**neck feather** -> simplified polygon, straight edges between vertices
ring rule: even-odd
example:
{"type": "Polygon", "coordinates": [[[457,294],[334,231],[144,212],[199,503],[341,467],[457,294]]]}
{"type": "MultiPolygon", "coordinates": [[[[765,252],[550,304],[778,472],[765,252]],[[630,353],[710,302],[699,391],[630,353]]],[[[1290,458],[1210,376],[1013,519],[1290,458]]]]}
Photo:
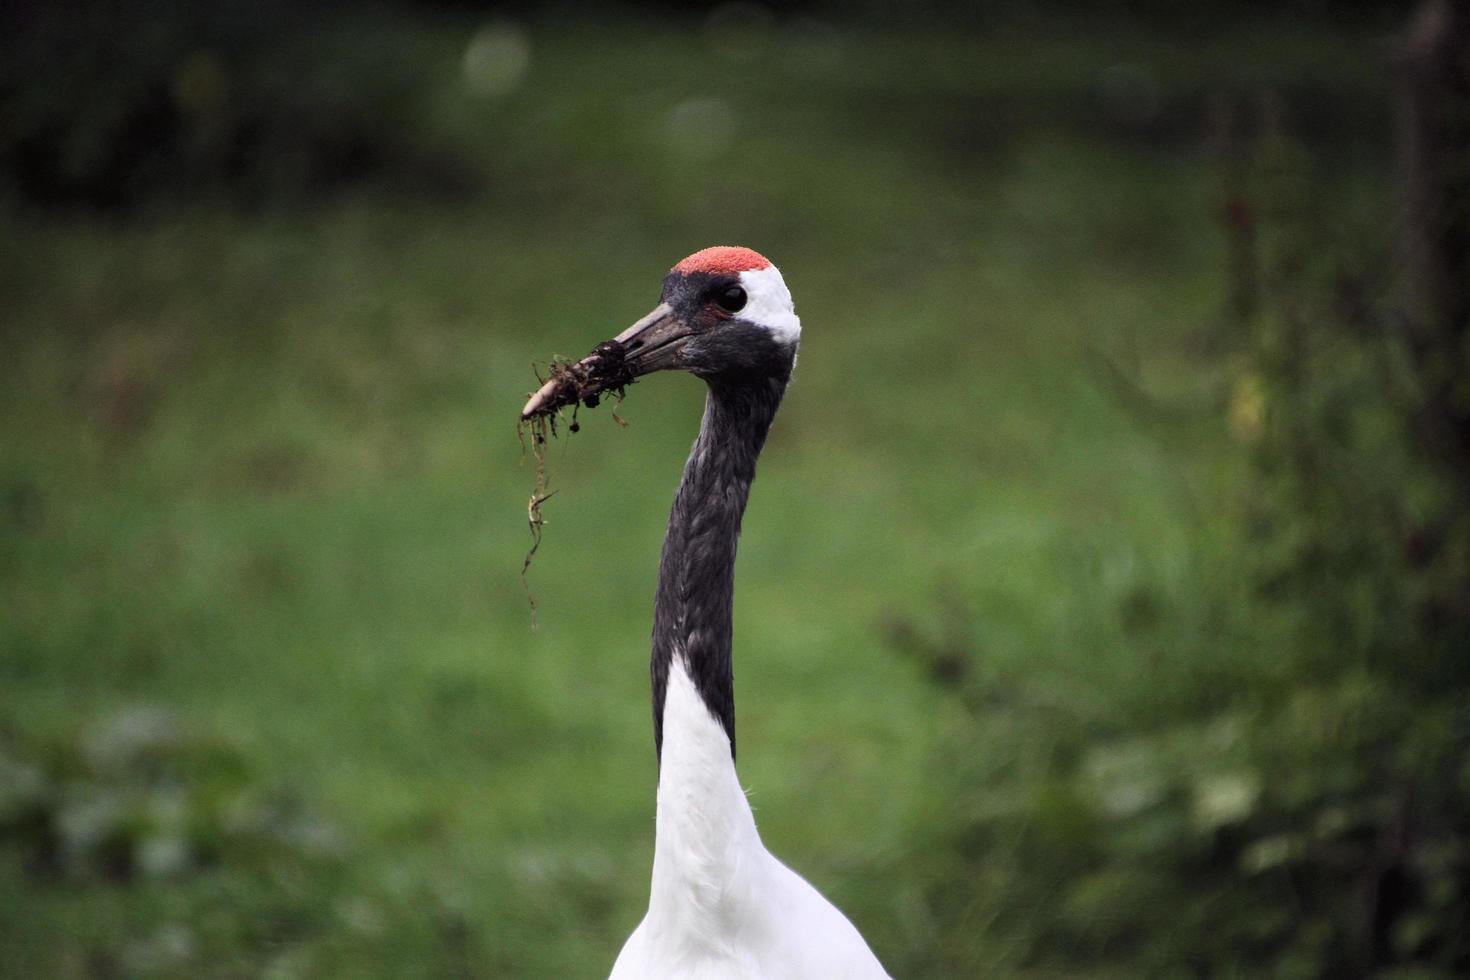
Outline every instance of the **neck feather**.
{"type": "Polygon", "coordinates": [[[734,691],[731,654],[734,569],[740,527],[758,457],[786,387],[786,378],[772,378],[752,383],[730,384],[710,381],[703,419],[673,504],[661,558],[655,606],[651,665],[655,743],[662,759],[664,707],[671,665],[676,657],[683,660],[700,697],[729,737],[732,759],[735,751],[734,691]]]}

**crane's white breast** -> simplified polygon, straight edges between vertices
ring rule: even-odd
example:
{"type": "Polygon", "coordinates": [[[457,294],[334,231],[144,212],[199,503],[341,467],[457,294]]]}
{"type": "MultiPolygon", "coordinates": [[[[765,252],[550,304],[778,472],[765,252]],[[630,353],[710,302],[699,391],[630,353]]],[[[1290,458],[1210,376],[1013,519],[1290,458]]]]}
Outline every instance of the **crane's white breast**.
{"type": "Polygon", "coordinates": [[[680,656],[671,662],[664,709],[664,741],[658,797],[657,835],[649,911],[622,949],[610,980],[887,980],[887,975],[851,922],[807,882],[771,855],[761,843],[746,796],[738,782],[725,731],[703,702],[680,656]]]}

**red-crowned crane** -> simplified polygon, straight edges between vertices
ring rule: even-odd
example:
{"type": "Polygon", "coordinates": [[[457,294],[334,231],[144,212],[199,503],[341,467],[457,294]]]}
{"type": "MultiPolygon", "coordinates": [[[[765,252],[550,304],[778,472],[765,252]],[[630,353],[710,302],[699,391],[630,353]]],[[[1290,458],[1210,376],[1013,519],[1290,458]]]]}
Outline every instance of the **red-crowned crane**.
{"type": "Polygon", "coordinates": [[[677,263],[664,279],[661,301],[653,311],[538,390],[522,411],[527,419],[657,370],[685,370],[705,380],[708,390],[702,422],[675,497],[660,561],[653,621],[651,664],[654,736],[659,759],[655,849],[648,912],[622,948],[610,980],[887,980],[887,974],[854,926],[813,887],[765,850],[735,770],[735,723],[731,648],[734,563],[741,522],[759,455],[796,363],[801,324],[781,274],[767,259],[750,249],[722,246],[702,250],[677,263]]]}

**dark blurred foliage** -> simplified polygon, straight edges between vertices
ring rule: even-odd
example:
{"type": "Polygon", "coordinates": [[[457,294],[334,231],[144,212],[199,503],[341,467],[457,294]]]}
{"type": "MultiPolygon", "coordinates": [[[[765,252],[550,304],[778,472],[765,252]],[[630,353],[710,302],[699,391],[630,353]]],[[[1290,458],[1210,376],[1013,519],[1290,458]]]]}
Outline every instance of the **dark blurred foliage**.
{"type": "MultiPolygon", "coordinates": [[[[195,889],[196,922],[208,923],[203,936],[174,922],[144,935],[120,950],[93,950],[88,956],[87,976],[158,976],[186,966],[201,938],[212,945],[240,951],[277,945],[320,919],[341,873],[344,842],[337,828],[320,819],[291,794],[263,789],[248,760],[234,746],[192,729],[170,711],[136,706],[96,721],[71,741],[54,744],[20,743],[5,731],[0,742],[0,840],[19,857],[32,884],[76,888],[101,885],[146,889],[195,889]],[[246,923],[228,914],[231,893],[247,885],[260,891],[256,916],[246,923]]],[[[265,964],[243,952],[237,975],[258,975],[265,964]]]]}
{"type": "Polygon", "coordinates": [[[104,210],[128,209],[155,200],[218,197],[243,204],[290,203],[387,173],[407,176],[427,192],[468,193],[472,182],[451,154],[421,143],[403,51],[369,40],[384,33],[331,30],[343,16],[378,21],[390,15],[383,8],[270,1],[248,4],[135,4],[114,0],[81,0],[67,4],[23,3],[0,6],[0,33],[7,38],[0,66],[0,176],[21,200],[44,207],[77,205],[104,210]]]}
{"type": "MultiPolygon", "coordinates": [[[[1192,657],[1192,673],[1159,672],[1149,699],[1055,699],[1045,690],[986,671],[982,636],[965,611],[938,619],[962,624],[946,632],[896,637],[969,705],[973,722],[953,751],[958,759],[980,744],[996,763],[983,770],[961,762],[968,817],[950,842],[958,863],[936,872],[937,905],[954,911],[941,961],[956,972],[974,968],[965,938],[979,923],[1015,944],[1015,966],[1123,971],[1122,975],[1458,978],[1470,969],[1470,638],[1470,402],[1466,307],[1470,189],[1465,19],[1439,67],[1411,48],[1402,59],[1407,226],[1400,242],[1384,227],[1335,223],[1319,190],[1324,167],[1291,133],[1289,105],[1267,98],[1246,136],[1227,144],[1221,230],[1232,246],[1225,330],[1208,341],[1231,348],[1238,363],[1229,413],[1238,436],[1254,446],[1253,470],[1242,490],[1243,548],[1234,571],[1248,588],[1202,596],[1192,628],[1215,653],[1192,657]]],[[[1143,646],[1160,625],[1146,593],[1119,612],[1143,646]]]]}
{"type": "MultiPolygon", "coordinates": [[[[877,25],[938,23],[968,25],[1034,18],[1054,19],[1063,15],[1111,20],[1134,18],[1158,22],[1216,24],[1232,18],[1259,18],[1262,14],[1299,16],[1333,22],[1397,24],[1412,4],[1407,0],[1218,0],[1205,3],[1183,4],[1162,0],[1106,0],[1100,3],[1083,0],[996,0],[982,4],[963,0],[799,0],[776,5],[785,14],[820,14],[851,23],[877,25]]],[[[464,10],[514,11],[519,14],[586,12],[606,14],[611,7],[621,12],[643,12],[666,16],[685,16],[729,5],[728,0],[698,0],[686,4],[668,0],[626,0],[614,5],[577,0],[498,2],[491,0],[412,0],[423,6],[464,10]]]]}
{"type": "MultiPolygon", "coordinates": [[[[424,134],[401,51],[369,40],[389,32],[323,30],[346,21],[389,22],[405,10],[430,8],[446,15],[549,17],[609,13],[603,4],[497,4],[434,0],[399,5],[271,0],[246,5],[221,3],[175,4],[88,0],[62,4],[25,0],[0,7],[0,35],[6,38],[0,69],[0,178],[20,200],[44,207],[77,206],[118,212],[158,200],[216,197],[247,205],[308,201],[339,188],[386,175],[429,195],[474,193],[475,169],[424,134]]],[[[1207,31],[1263,10],[1331,21],[1393,23],[1403,5],[1347,0],[1304,0],[1286,5],[1244,2],[1181,6],[1156,0],[1121,0],[1108,4],[1010,2],[984,5],[930,0],[887,2],[800,3],[785,11],[816,13],[847,25],[983,26],[1035,17],[1136,18],[1207,31]]],[[[623,15],[686,20],[718,5],[648,2],[620,4],[623,15]]]]}

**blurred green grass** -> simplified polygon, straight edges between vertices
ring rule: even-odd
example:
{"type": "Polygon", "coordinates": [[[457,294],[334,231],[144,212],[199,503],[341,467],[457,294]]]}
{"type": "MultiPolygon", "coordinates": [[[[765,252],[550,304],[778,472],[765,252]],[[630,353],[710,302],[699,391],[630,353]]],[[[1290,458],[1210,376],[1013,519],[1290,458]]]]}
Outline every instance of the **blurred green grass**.
{"type": "Polygon", "coordinates": [[[13,756],[44,755],[140,704],[174,712],[186,730],[233,745],[254,782],[299,801],[341,837],[332,857],[205,865],[177,878],[33,877],[19,848],[0,851],[0,975],[597,976],[645,905],[655,776],[644,669],[656,549],[702,396],[693,378],[654,377],[629,392],[622,431],[599,409],[552,451],[547,537],[531,573],[542,625],[533,633],[518,577],[532,475],[513,425],[537,360],[582,352],[648,308],[666,267],[698,246],[743,242],[781,265],[807,326],[798,376],[766,452],[742,542],[736,629],[741,765],[767,843],[847,910],[892,969],[925,962],[926,901],[908,871],[948,804],[933,791],[933,751],[957,712],[885,638],[885,623],[930,617],[947,593],[975,604],[987,670],[1042,678],[1062,698],[1145,698],[1237,654],[1191,636],[1190,608],[1202,590],[1228,588],[1205,559],[1223,546],[1236,459],[1219,396],[1220,368],[1198,341],[1220,309],[1219,175],[1206,147],[1210,93],[1284,89],[1326,108],[1308,123],[1336,153],[1339,199],[1371,197],[1384,164],[1361,139],[1383,120],[1374,40],[1266,24],[1194,45],[1134,29],[1041,31],[970,38],[845,33],[811,24],[731,53],[694,30],[605,24],[533,28],[525,83],[500,99],[474,98],[458,75],[466,27],[433,25],[367,35],[419,65],[418,124],[471,159],[487,186],[458,205],[419,202],[409,188],[367,189],[294,214],[193,206],[121,223],[17,216],[0,233],[9,379],[0,393],[4,603],[0,626],[0,743],[13,756]],[[1105,363],[1124,362],[1155,397],[1191,406],[1160,422],[1138,416],[1109,384],[1105,363]],[[1106,79],[1119,64],[1148,80],[1156,106],[1143,123],[1109,109],[1106,79]],[[1138,593],[1162,604],[1174,632],[1138,651],[1118,612],[1138,593]]]}

